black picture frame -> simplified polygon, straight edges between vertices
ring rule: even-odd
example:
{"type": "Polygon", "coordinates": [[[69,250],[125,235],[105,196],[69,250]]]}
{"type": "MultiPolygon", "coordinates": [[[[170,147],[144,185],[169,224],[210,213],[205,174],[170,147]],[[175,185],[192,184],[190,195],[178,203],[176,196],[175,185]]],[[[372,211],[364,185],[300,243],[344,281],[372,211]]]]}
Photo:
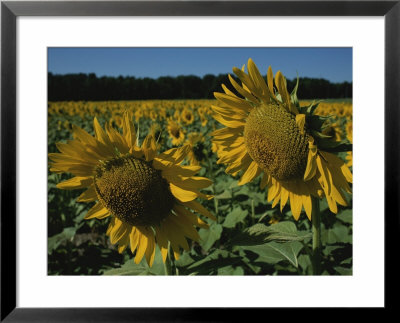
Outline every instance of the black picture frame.
{"type": "Polygon", "coordinates": [[[74,322],[181,321],[234,321],[239,317],[236,311],[244,309],[219,308],[215,309],[175,308],[20,308],[16,306],[17,293],[16,286],[16,194],[17,190],[16,175],[16,137],[17,133],[16,114],[16,46],[17,40],[16,19],[20,16],[384,16],[385,22],[385,179],[385,309],[391,309],[394,305],[390,300],[390,286],[398,286],[398,275],[392,275],[393,254],[398,254],[397,239],[392,240],[399,232],[399,147],[400,67],[400,0],[393,1],[85,1],[62,2],[56,1],[2,1],[1,6],[1,321],[10,322],[74,322]]]}

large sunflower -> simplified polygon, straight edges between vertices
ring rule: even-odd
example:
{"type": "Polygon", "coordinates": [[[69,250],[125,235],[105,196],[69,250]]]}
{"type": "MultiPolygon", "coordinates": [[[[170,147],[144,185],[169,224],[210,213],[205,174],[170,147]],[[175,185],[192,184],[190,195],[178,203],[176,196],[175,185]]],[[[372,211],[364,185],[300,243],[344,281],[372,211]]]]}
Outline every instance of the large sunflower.
{"type": "Polygon", "coordinates": [[[216,218],[194,199],[198,197],[208,199],[213,198],[198,191],[213,183],[207,178],[194,176],[202,168],[198,166],[181,166],[188,152],[188,147],[174,148],[160,154],[156,150],[156,142],[151,134],[144,139],[142,146],[138,146],[134,126],[129,115],[125,112],[123,123],[123,134],[110,127],[108,123],[102,128],[95,117],[94,122],[95,138],[77,126],[73,126],[74,139],[65,143],[56,143],[60,153],[48,154],[52,161],[50,170],[57,173],[72,173],[75,177],[56,185],[61,189],[88,189],[78,197],[78,202],[97,202],[86,214],[85,219],[112,217],[106,234],[110,237],[111,244],[117,244],[120,254],[129,246],[133,254],[136,249],[135,262],[139,263],[144,255],[150,267],[154,260],[156,244],[160,249],[164,263],[169,249],[169,242],[176,259],[179,258],[180,248],[189,249],[187,238],[198,241],[199,237],[196,227],[208,228],[207,224],[191,211],[191,209],[211,219],[216,218]]]}
{"type": "Polygon", "coordinates": [[[333,153],[337,151],[350,149],[351,145],[343,142],[335,142],[321,133],[321,128],[328,117],[313,115],[318,103],[301,108],[296,95],[298,84],[290,95],[287,89],[286,80],[279,70],[274,79],[271,67],[269,66],[266,83],[253,61],[248,59],[248,75],[244,70],[234,67],[233,71],[241,82],[241,86],[229,75],[230,80],[238,95],[222,85],[225,93],[214,93],[221,106],[212,106],[215,119],[226,127],[213,132],[213,141],[218,145],[218,163],[229,164],[225,172],[235,175],[243,171],[238,185],[247,184],[263,172],[260,188],[268,187],[268,200],[273,202],[273,208],[280,202],[281,211],[289,200],[293,216],[297,221],[303,208],[310,220],[312,213],[312,197],[318,198],[325,196],[331,211],[336,214],[338,210],[337,203],[346,207],[347,203],[344,192],[351,193],[352,174],[343,161],[333,153]]]}

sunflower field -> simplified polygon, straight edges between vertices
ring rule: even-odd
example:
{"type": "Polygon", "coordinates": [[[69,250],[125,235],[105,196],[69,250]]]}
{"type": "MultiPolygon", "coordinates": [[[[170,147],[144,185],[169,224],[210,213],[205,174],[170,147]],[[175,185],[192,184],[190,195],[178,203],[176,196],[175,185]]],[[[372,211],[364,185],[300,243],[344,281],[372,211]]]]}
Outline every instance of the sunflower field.
{"type": "Polygon", "coordinates": [[[223,85],[215,100],[177,100],[48,102],[48,275],[352,275],[352,198],[351,189],[352,155],[352,100],[297,100],[296,88],[286,89],[286,81],[282,74],[269,71],[266,79],[262,79],[253,62],[249,60],[248,73],[235,69],[236,78],[231,80],[235,93],[223,85]]]}

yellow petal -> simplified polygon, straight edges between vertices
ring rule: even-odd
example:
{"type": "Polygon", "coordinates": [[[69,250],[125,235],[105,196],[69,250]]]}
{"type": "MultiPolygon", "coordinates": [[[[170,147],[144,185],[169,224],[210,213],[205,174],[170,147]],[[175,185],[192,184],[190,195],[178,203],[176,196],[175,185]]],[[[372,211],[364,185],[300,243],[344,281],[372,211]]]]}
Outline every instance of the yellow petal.
{"type": "Polygon", "coordinates": [[[212,105],[211,107],[213,111],[221,115],[222,117],[235,119],[240,120],[242,120],[246,118],[247,117],[247,113],[240,109],[235,108],[230,106],[219,107],[219,106],[212,105]]]}
{"type": "Polygon", "coordinates": [[[268,188],[267,199],[268,201],[272,201],[276,196],[276,195],[280,193],[280,187],[279,183],[273,180],[272,182],[273,184],[268,188]]]}
{"type": "Polygon", "coordinates": [[[136,264],[140,263],[146,251],[148,242],[148,236],[150,236],[149,230],[146,228],[142,226],[138,226],[136,227],[139,232],[140,232],[139,237],[139,241],[134,261],[136,264]]]}
{"type": "Polygon", "coordinates": [[[280,203],[280,207],[281,213],[288,200],[289,196],[289,192],[286,188],[282,186],[281,191],[280,197],[281,196],[280,203]]]}
{"type": "Polygon", "coordinates": [[[156,151],[157,149],[155,141],[152,135],[150,134],[151,135],[147,135],[143,142],[142,149],[144,152],[145,157],[146,161],[150,161],[153,160],[156,155],[156,151]]]}
{"type": "Polygon", "coordinates": [[[121,153],[126,154],[129,152],[129,148],[126,144],[125,140],[124,139],[119,132],[114,129],[111,127],[110,127],[108,123],[106,123],[105,128],[109,138],[112,143],[121,153]]]}
{"type": "Polygon", "coordinates": [[[112,146],[112,145],[105,131],[103,130],[96,117],[94,119],[94,127],[96,138],[102,143],[107,146],[112,146]]]}
{"type": "Polygon", "coordinates": [[[60,189],[78,189],[85,188],[93,184],[93,177],[81,177],[77,176],[60,183],[59,183],[55,186],[60,189]]]}
{"type": "Polygon", "coordinates": [[[205,187],[211,186],[213,182],[207,178],[203,177],[184,177],[177,175],[166,176],[168,182],[172,183],[175,185],[180,187],[180,188],[189,190],[207,188],[205,187]]]}
{"type": "Polygon", "coordinates": [[[111,244],[115,244],[121,240],[125,235],[129,235],[130,229],[133,227],[130,225],[126,224],[120,220],[116,218],[115,219],[114,225],[110,232],[110,240],[111,244]]]}
{"type": "Polygon", "coordinates": [[[82,142],[88,144],[92,146],[96,146],[98,145],[98,141],[93,137],[85,131],[79,127],[75,125],[72,125],[74,136],[82,142]]]}
{"type": "Polygon", "coordinates": [[[227,127],[232,128],[237,128],[244,129],[245,123],[245,121],[233,119],[232,118],[224,117],[223,116],[218,114],[214,114],[213,116],[215,120],[227,127]]]}
{"type": "Polygon", "coordinates": [[[301,134],[304,134],[305,118],[306,117],[305,114],[297,114],[296,117],[296,123],[299,129],[301,134]]]}
{"type": "Polygon", "coordinates": [[[261,102],[249,92],[245,89],[240,86],[233,78],[230,74],[228,76],[231,83],[234,87],[239,93],[241,95],[247,99],[255,104],[259,104],[261,102]]]}
{"type": "Polygon", "coordinates": [[[338,210],[337,205],[333,198],[329,197],[331,196],[326,196],[326,197],[330,211],[335,214],[337,214],[338,210]]]}
{"type": "Polygon", "coordinates": [[[290,204],[293,217],[294,215],[295,220],[297,220],[299,219],[302,207],[302,200],[301,196],[297,195],[291,191],[289,192],[290,200],[290,204]]]}
{"type": "Polygon", "coordinates": [[[329,169],[328,169],[325,161],[318,155],[317,154],[316,160],[318,169],[321,176],[322,183],[323,185],[322,186],[325,192],[325,194],[330,196],[331,192],[332,178],[329,169]]]}
{"type": "Polygon", "coordinates": [[[129,234],[125,234],[118,243],[119,247],[118,245],[118,251],[120,254],[126,249],[129,244],[129,234]]]}
{"type": "Polygon", "coordinates": [[[106,217],[110,216],[110,215],[109,211],[105,208],[104,209],[103,205],[99,202],[89,210],[85,216],[84,219],[90,219],[95,218],[102,219],[106,217]]]}
{"type": "Polygon", "coordinates": [[[93,185],[91,186],[77,198],[77,201],[80,202],[91,202],[96,200],[97,199],[97,195],[94,187],[93,185]]]}
{"type": "Polygon", "coordinates": [[[172,165],[167,168],[162,169],[162,176],[166,177],[171,176],[177,176],[177,175],[185,177],[189,177],[193,176],[200,171],[202,167],[200,166],[193,165],[187,166],[176,165],[172,165]]]}
{"type": "Polygon", "coordinates": [[[237,136],[240,134],[240,130],[238,129],[231,128],[227,127],[219,129],[218,129],[209,134],[215,138],[222,139],[226,139],[230,137],[237,136]]]}
{"type": "Polygon", "coordinates": [[[216,217],[204,207],[199,203],[196,201],[191,201],[183,203],[183,204],[188,207],[202,215],[215,221],[216,221],[216,217]]]}
{"type": "Polygon", "coordinates": [[[268,184],[270,180],[270,176],[268,174],[264,173],[261,181],[260,182],[260,189],[264,189],[267,184],[268,184]]]}
{"type": "Polygon", "coordinates": [[[64,164],[70,163],[71,164],[83,165],[87,166],[94,167],[96,166],[98,162],[97,161],[89,160],[83,160],[80,158],[72,156],[70,156],[58,153],[51,153],[47,155],[54,163],[55,164],[59,163],[64,164]]]}
{"type": "Polygon", "coordinates": [[[247,150],[245,145],[240,145],[242,146],[237,147],[228,152],[222,151],[220,153],[221,157],[217,162],[217,164],[224,163],[231,163],[243,158],[244,158],[247,153],[247,150]]]}
{"type": "Polygon", "coordinates": [[[245,112],[250,112],[253,108],[249,102],[243,99],[241,99],[237,97],[230,96],[226,94],[215,92],[214,91],[214,96],[215,96],[217,100],[223,103],[228,106],[241,110],[245,112]]]}
{"type": "Polygon", "coordinates": [[[160,154],[155,158],[154,157],[153,165],[155,160],[157,165],[161,166],[163,168],[176,164],[180,164],[186,157],[190,149],[190,147],[186,145],[183,146],[178,148],[173,148],[160,154]]]}
{"type": "Polygon", "coordinates": [[[254,83],[257,88],[261,90],[261,96],[264,102],[269,102],[270,100],[269,92],[266,84],[257,67],[251,58],[248,61],[248,68],[249,74],[254,83]]]}
{"type": "Polygon", "coordinates": [[[140,231],[137,230],[136,227],[132,227],[132,229],[129,236],[130,238],[130,247],[132,254],[135,251],[139,242],[140,235],[140,231]]]}
{"type": "MultiPolygon", "coordinates": [[[[252,160],[251,158],[247,153],[243,158],[239,159],[232,163],[226,168],[225,172],[233,175],[234,177],[239,171],[248,169],[248,168],[252,162],[252,160]]],[[[266,186],[262,187],[263,188],[266,186]]]]}
{"type": "Polygon", "coordinates": [[[213,197],[210,195],[206,195],[199,192],[195,190],[186,190],[179,187],[171,183],[170,184],[171,193],[181,202],[186,202],[191,201],[198,197],[204,198],[206,199],[210,199],[213,197]]]}
{"type": "Polygon", "coordinates": [[[124,113],[123,122],[123,135],[127,144],[129,148],[135,147],[136,145],[136,131],[130,115],[127,111],[124,113]]]}
{"type": "Polygon", "coordinates": [[[304,176],[304,181],[308,181],[314,177],[316,173],[317,167],[316,159],[317,155],[317,147],[311,142],[309,142],[309,150],[308,155],[307,164],[304,176]]]}
{"type": "Polygon", "coordinates": [[[261,173],[261,168],[259,168],[257,163],[253,161],[243,175],[238,183],[239,186],[247,183],[252,181],[255,178],[261,173]]]}
{"type": "MultiPolygon", "coordinates": [[[[200,237],[198,233],[189,219],[180,213],[176,211],[177,216],[170,216],[170,220],[178,227],[179,227],[182,233],[187,237],[195,241],[199,241],[200,237]]],[[[174,210],[175,212],[175,207],[174,210]]]]}
{"type": "Polygon", "coordinates": [[[238,68],[235,67],[234,66],[233,71],[248,89],[256,96],[260,98],[262,98],[263,95],[262,94],[261,89],[257,88],[250,76],[246,74],[243,70],[238,69],[238,68]]]}
{"type": "Polygon", "coordinates": [[[146,260],[150,268],[151,266],[152,268],[153,261],[154,263],[155,253],[155,240],[154,235],[155,234],[151,233],[147,236],[148,238],[147,247],[145,253],[146,260]]]}
{"type": "Polygon", "coordinates": [[[270,94],[272,98],[276,99],[274,90],[273,85],[273,72],[271,66],[269,66],[267,74],[267,81],[270,94]]]}
{"type": "Polygon", "coordinates": [[[279,93],[281,96],[283,102],[289,110],[290,106],[290,97],[288,91],[287,92],[286,80],[280,71],[278,71],[275,77],[275,83],[279,93]]]}
{"type": "Polygon", "coordinates": [[[236,97],[236,95],[232,92],[223,84],[221,84],[221,85],[223,89],[226,94],[231,96],[236,97]]]}
{"type": "Polygon", "coordinates": [[[156,233],[156,239],[160,249],[163,261],[165,263],[168,253],[168,240],[166,234],[165,234],[162,226],[160,227],[156,226],[158,227],[155,227],[156,233]]]}
{"type": "Polygon", "coordinates": [[[172,216],[174,215],[170,215],[166,220],[164,220],[163,226],[165,226],[166,233],[167,231],[168,233],[168,239],[171,241],[171,245],[174,251],[174,252],[179,253],[179,246],[181,246],[184,250],[188,251],[189,247],[188,243],[179,226],[177,226],[172,220],[172,216]]]}

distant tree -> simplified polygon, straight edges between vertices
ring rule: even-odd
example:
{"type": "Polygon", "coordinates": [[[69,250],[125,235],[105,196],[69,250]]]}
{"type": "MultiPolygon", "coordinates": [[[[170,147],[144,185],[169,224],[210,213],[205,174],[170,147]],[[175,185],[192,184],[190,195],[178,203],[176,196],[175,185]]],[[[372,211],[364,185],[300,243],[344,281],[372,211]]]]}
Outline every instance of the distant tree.
{"type": "MultiPolygon", "coordinates": [[[[97,77],[94,73],[86,74],[81,73],[77,74],[71,74],[59,75],[48,73],[48,101],[87,100],[93,101],[118,100],[168,99],[210,99],[214,98],[214,92],[219,92],[223,91],[221,84],[224,84],[229,90],[234,91],[234,87],[232,86],[227,74],[214,75],[210,74],[205,75],[201,78],[194,75],[181,75],[176,77],[164,76],[156,79],[150,78],[136,78],[132,76],[125,77],[123,76],[113,77],[107,76],[97,77]]],[[[300,78],[298,91],[299,95],[299,99],[307,99],[316,98],[320,99],[329,98],[345,98],[352,97],[352,83],[347,82],[337,83],[332,83],[324,79],[304,78],[300,78]]],[[[290,93],[296,85],[296,79],[292,80],[287,80],[288,89],[290,93]]],[[[241,81],[234,77],[239,84],[241,81]]]]}

